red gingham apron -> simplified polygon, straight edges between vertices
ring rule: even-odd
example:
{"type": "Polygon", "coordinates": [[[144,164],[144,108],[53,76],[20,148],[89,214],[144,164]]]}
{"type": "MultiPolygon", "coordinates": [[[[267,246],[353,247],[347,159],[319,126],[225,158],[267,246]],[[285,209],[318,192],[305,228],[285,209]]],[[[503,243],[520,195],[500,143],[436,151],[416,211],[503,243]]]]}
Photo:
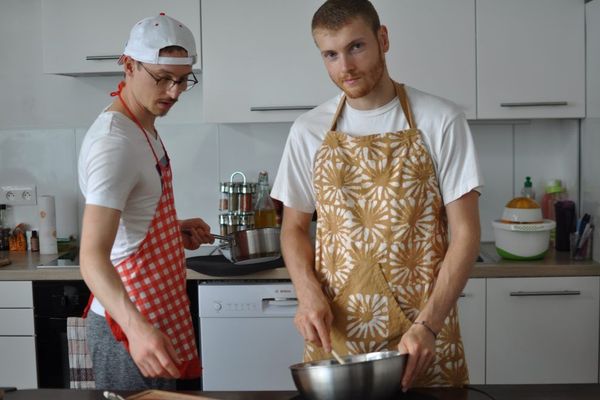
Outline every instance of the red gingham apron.
{"type": "MultiPolygon", "coordinates": [[[[117,95],[131,118],[139,127],[146,138],[154,156],[161,177],[162,193],[147,233],[137,250],[115,267],[131,300],[140,312],[155,327],[168,336],[182,363],[178,367],[183,379],[199,378],[201,371],[189,306],[190,302],[186,290],[186,271],[184,247],[179,224],[176,213],[172,185],[172,175],[169,159],[161,139],[166,161],[163,166],[156,154],[142,125],[131,112],[120,94],[125,82],[120,82],[117,92],[110,93],[112,96],[117,95]]],[[[116,340],[121,342],[129,352],[129,344],[127,338],[119,325],[105,311],[105,316],[116,340]]],[[[93,294],[84,315],[86,316],[93,298],[93,294]]]]}

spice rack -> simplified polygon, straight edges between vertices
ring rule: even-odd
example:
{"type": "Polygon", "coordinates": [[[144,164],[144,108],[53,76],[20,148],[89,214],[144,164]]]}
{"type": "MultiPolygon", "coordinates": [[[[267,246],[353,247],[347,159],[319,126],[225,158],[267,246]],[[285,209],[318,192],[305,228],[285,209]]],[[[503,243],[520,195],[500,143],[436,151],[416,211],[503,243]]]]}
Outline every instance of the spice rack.
{"type": "Polygon", "coordinates": [[[257,182],[248,182],[244,173],[240,171],[236,171],[232,173],[229,181],[220,183],[219,218],[220,234],[225,236],[237,231],[253,229],[255,225],[254,216],[254,206],[256,202],[257,182]],[[233,181],[237,176],[241,177],[243,181],[233,181]]]}

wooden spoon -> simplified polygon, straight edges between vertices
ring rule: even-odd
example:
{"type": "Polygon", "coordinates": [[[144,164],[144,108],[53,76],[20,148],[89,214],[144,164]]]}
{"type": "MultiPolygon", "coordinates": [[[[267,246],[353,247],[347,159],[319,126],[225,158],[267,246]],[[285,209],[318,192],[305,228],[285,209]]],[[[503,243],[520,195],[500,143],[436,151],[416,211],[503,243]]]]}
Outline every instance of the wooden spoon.
{"type": "Polygon", "coordinates": [[[337,361],[339,364],[344,365],[346,363],[342,358],[336,351],[332,349],[331,353],[337,361]]]}

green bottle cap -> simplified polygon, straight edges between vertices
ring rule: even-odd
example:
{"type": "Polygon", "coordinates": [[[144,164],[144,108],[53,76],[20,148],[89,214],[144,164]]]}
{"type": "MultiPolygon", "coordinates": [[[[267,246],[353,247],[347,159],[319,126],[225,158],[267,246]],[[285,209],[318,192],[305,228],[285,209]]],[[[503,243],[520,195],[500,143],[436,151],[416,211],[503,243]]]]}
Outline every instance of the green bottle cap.
{"type": "Polygon", "coordinates": [[[528,188],[532,187],[532,184],[531,179],[528,175],[526,178],[525,184],[524,182],[524,187],[528,188]]]}
{"type": "Polygon", "coordinates": [[[551,179],[546,182],[546,184],[545,189],[546,193],[559,193],[564,191],[566,190],[562,187],[562,183],[560,179],[551,179]]]}

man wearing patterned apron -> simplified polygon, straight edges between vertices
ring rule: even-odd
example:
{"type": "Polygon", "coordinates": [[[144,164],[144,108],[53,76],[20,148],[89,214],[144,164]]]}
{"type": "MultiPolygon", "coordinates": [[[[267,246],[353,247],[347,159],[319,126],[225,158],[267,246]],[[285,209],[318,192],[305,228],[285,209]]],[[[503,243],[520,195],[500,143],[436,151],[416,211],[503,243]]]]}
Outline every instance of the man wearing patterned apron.
{"type": "Polygon", "coordinates": [[[92,357],[97,388],[118,390],[175,389],[175,378],[198,378],[201,372],[186,289],[185,249],[197,249],[201,244],[214,241],[209,226],[200,218],[178,221],[175,209],[170,161],[154,125],[156,117],[165,116],[183,92],[198,82],[191,69],[196,59],[195,41],[192,32],[180,22],[162,14],[142,20],[133,27],[123,54],[119,61],[124,67],[125,80],[120,83],[113,102],[96,120],[88,131],[82,144],[78,167],[81,190],[86,199],[81,240],[81,274],[93,294],[86,312],[87,339],[92,357]]]}
{"type": "Polygon", "coordinates": [[[413,386],[462,386],[469,380],[459,329],[456,302],[468,278],[478,252],[480,235],[478,201],[482,180],[472,138],[463,112],[453,103],[395,82],[389,76],[384,59],[389,46],[386,26],[380,25],[377,13],[369,1],[363,0],[329,0],[314,15],[312,25],[313,36],[330,77],[343,93],[299,117],[292,126],[272,192],[285,206],[282,230],[282,246],[285,262],[300,300],[295,325],[306,340],[305,360],[331,358],[331,348],[343,355],[386,350],[398,350],[409,355],[404,375],[400,377],[404,391],[413,386]],[[315,209],[318,215],[314,253],[309,231],[311,217],[315,209]]]}

